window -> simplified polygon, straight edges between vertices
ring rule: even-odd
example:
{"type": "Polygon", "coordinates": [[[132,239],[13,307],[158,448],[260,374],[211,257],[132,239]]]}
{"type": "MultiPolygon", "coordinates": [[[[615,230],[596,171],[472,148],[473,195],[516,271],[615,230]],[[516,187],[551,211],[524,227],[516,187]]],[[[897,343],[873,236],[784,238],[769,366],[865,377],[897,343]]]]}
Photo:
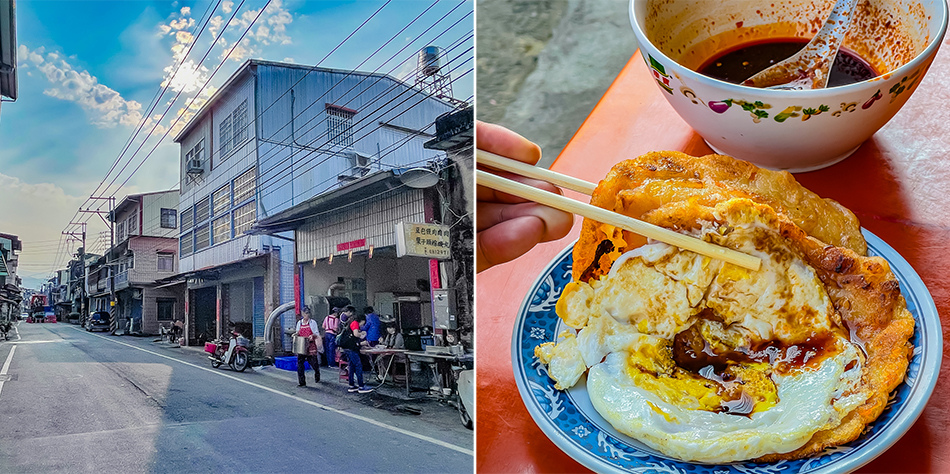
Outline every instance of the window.
{"type": "Polygon", "coordinates": [[[231,205],[230,198],[230,182],[213,193],[212,200],[213,198],[213,216],[219,216],[230,209],[231,205]]]}
{"type": "Polygon", "coordinates": [[[195,207],[195,222],[199,224],[209,219],[210,214],[209,201],[209,197],[205,197],[205,198],[198,202],[195,207]]]}
{"type": "Polygon", "coordinates": [[[129,235],[132,236],[138,235],[138,211],[134,210],[127,220],[127,227],[129,235]]]}
{"type": "Polygon", "coordinates": [[[190,232],[180,237],[180,255],[184,256],[189,255],[193,253],[194,244],[193,239],[193,234],[190,232]]]}
{"type": "Polygon", "coordinates": [[[256,209],[255,202],[252,201],[234,210],[234,229],[236,237],[237,236],[241,235],[246,231],[250,229],[256,218],[256,209]]]}
{"type": "Polygon", "coordinates": [[[353,119],[356,113],[355,110],[349,109],[327,103],[326,108],[328,127],[328,140],[330,144],[348,147],[353,145],[353,119]]]}
{"type": "Polygon", "coordinates": [[[160,272],[174,272],[174,253],[157,253],[157,270],[160,272]]]}
{"type": "Polygon", "coordinates": [[[161,208],[161,224],[160,224],[162,228],[168,228],[172,229],[177,228],[177,209],[161,208]]]}
{"type": "Polygon", "coordinates": [[[193,226],[194,222],[194,208],[189,206],[181,215],[181,230],[186,231],[190,230],[193,226]]]}
{"type": "Polygon", "coordinates": [[[216,244],[230,239],[231,235],[231,227],[230,216],[226,215],[218,218],[213,221],[213,243],[216,244]]]}
{"type": "Polygon", "coordinates": [[[246,141],[248,137],[248,134],[247,100],[244,100],[233,112],[231,117],[232,123],[232,131],[233,147],[236,147],[246,141]]]}
{"type": "Polygon", "coordinates": [[[122,242],[125,238],[126,234],[125,221],[119,223],[116,227],[116,242],[122,242]]]}
{"type": "Polygon", "coordinates": [[[234,180],[234,204],[239,204],[254,197],[256,181],[256,168],[251,168],[234,180]]]}
{"type": "Polygon", "coordinates": [[[157,298],[157,319],[160,321],[170,321],[174,320],[175,312],[176,300],[168,298],[157,298]]]}
{"type": "Polygon", "coordinates": [[[219,127],[220,153],[222,162],[227,153],[234,149],[246,141],[249,135],[248,130],[248,116],[247,100],[245,100],[235,108],[230,115],[226,115],[221,121],[219,127]]]}
{"type": "Polygon", "coordinates": [[[220,142],[220,160],[223,161],[225,155],[231,148],[231,135],[232,137],[231,119],[230,115],[226,115],[223,119],[219,126],[220,142]]]}
{"type": "Polygon", "coordinates": [[[202,250],[206,248],[210,245],[210,226],[206,224],[195,228],[195,246],[194,250],[198,251],[202,250]]]}
{"type": "Polygon", "coordinates": [[[201,139],[190,149],[186,152],[186,166],[190,168],[191,166],[192,160],[197,160],[198,162],[203,164],[205,159],[204,154],[204,139],[201,139]]]}

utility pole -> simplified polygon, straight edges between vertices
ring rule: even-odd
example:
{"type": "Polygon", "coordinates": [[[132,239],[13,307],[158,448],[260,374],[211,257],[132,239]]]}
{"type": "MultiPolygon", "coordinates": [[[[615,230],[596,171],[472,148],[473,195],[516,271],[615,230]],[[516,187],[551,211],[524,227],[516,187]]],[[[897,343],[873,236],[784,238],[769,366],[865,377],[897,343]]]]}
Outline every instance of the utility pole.
{"type": "Polygon", "coordinates": [[[100,217],[109,228],[110,238],[110,245],[106,252],[106,263],[109,273],[110,301],[110,326],[111,334],[115,334],[118,328],[118,324],[116,316],[117,309],[117,305],[115,289],[114,272],[113,266],[110,263],[110,257],[115,244],[114,225],[114,215],[115,197],[90,197],[89,200],[106,200],[110,203],[108,212],[97,209],[95,210],[88,209],[84,210],[80,209],[79,213],[95,213],[100,217]],[[109,215],[109,219],[103,218],[103,214],[109,215]]]}
{"type": "MultiPolygon", "coordinates": [[[[79,287],[80,297],[79,299],[80,303],[79,308],[80,320],[80,324],[84,326],[86,317],[88,304],[86,300],[87,293],[86,288],[88,275],[85,263],[86,243],[86,222],[70,222],[70,225],[79,225],[81,229],[81,236],[77,236],[75,232],[61,232],[66,235],[71,239],[76,239],[81,241],[81,251],[78,252],[79,264],[82,265],[82,283],[79,287]]],[[[70,274],[73,272],[70,269],[70,274]]]]}

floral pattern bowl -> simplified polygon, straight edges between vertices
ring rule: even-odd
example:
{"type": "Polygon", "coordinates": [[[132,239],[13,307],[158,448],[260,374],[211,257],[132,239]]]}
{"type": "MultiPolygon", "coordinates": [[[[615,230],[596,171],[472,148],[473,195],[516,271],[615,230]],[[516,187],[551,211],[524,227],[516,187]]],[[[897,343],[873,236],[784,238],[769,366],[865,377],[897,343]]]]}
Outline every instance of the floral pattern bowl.
{"type": "Polygon", "coordinates": [[[871,80],[826,89],[804,90],[759,89],[725,82],[695,72],[703,63],[720,53],[744,45],[780,38],[808,39],[815,34],[830,11],[834,0],[791,0],[775,1],[741,0],[630,0],[630,19],[644,60],[661,90],[676,112],[718,153],[734,156],[767,168],[800,172],[823,168],[844,159],[891,119],[919,86],[937,52],[947,29],[948,11],[946,0],[860,0],[844,46],[866,60],[881,74],[871,80]]]}

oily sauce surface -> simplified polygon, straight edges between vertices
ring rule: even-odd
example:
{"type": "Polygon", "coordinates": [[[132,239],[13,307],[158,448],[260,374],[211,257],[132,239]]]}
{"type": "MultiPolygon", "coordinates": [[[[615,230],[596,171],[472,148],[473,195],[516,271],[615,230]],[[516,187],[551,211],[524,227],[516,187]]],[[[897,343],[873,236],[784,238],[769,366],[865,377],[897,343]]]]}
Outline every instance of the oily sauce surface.
{"type": "MultiPolygon", "coordinates": [[[[807,39],[778,39],[746,44],[727,50],[704,63],[697,71],[701,74],[735,84],[739,84],[755,74],[791,56],[803,48],[807,43],[807,39]]],[[[859,82],[870,79],[879,75],[869,63],[850,50],[841,47],[830,72],[828,87],[835,87],[859,82]]]]}

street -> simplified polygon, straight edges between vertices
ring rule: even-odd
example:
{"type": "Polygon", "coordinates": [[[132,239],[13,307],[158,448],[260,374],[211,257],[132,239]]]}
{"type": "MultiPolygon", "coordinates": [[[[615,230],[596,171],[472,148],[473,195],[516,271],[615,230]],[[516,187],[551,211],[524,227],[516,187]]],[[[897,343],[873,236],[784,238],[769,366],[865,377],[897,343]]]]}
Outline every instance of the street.
{"type": "Polygon", "coordinates": [[[399,401],[378,393],[363,395],[346,393],[346,385],[338,381],[336,371],[324,370],[321,384],[313,384],[313,372],[308,372],[308,387],[296,387],[296,374],[275,376],[273,367],[237,373],[225,367],[213,369],[202,351],[156,343],[154,338],[117,337],[102,333],[89,333],[71,324],[28,324],[21,321],[9,341],[0,341],[0,472],[438,472],[473,472],[473,434],[459,423],[454,408],[425,400],[402,402],[424,405],[423,414],[412,415],[396,409],[399,401]]]}

